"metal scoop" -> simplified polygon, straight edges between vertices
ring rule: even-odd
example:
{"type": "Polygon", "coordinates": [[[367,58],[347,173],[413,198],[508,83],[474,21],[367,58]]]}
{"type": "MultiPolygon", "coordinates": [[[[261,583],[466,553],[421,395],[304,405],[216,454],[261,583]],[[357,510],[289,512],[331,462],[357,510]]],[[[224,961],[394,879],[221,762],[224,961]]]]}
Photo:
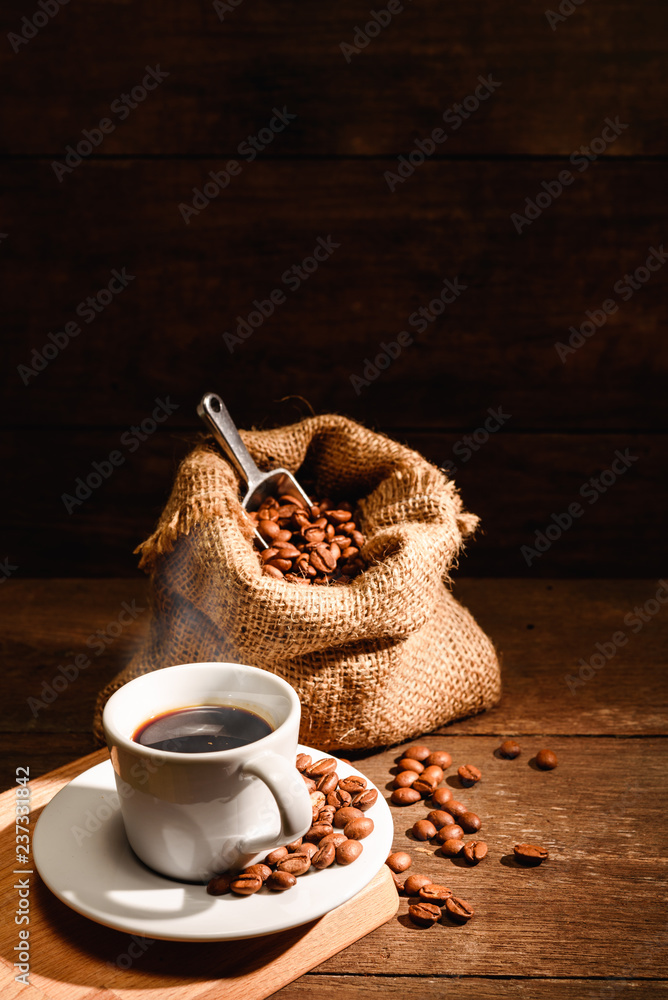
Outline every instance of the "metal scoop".
{"type": "MultiPolygon", "coordinates": [[[[279,468],[265,473],[259,469],[248,452],[228,411],[221,398],[213,393],[207,393],[202,398],[197,408],[197,413],[223,450],[235,469],[246,483],[247,490],[242,502],[243,509],[250,511],[257,510],[265,499],[271,496],[278,497],[284,495],[292,496],[310,507],[312,502],[293,475],[284,468],[279,468]]],[[[267,548],[267,543],[255,529],[256,540],[262,549],[267,548]]]]}

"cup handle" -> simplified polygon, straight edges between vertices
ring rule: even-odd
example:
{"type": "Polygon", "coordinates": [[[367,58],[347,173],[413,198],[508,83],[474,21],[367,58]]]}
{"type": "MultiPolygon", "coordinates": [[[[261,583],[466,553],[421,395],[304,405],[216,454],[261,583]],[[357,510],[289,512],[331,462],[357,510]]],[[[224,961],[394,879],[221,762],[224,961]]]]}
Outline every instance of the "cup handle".
{"type": "Polygon", "coordinates": [[[257,777],[265,783],[273,795],[279,810],[281,821],[281,832],[276,836],[260,835],[246,839],[239,844],[239,850],[248,856],[271,850],[297,839],[305,834],[312,824],[312,808],[308,791],[301,776],[292,763],[277,754],[267,752],[253,758],[243,766],[242,773],[257,777]]]}

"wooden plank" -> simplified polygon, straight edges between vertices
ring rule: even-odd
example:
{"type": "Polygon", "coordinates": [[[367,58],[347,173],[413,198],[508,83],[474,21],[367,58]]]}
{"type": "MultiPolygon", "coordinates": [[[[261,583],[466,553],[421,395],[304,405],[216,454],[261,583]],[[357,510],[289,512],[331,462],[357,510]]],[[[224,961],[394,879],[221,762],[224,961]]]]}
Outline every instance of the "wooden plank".
{"type": "MultiPolygon", "coordinates": [[[[500,432],[492,435],[474,452],[465,445],[467,431],[452,433],[393,431],[390,435],[415,448],[437,465],[454,461],[457,469],[452,473],[467,507],[481,517],[481,531],[462,556],[457,576],[522,576],[530,578],[564,575],[591,576],[658,576],[666,569],[661,547],[656,545],[656,527],[664,518],[663,484],[668,453],[666,434],[517,434],[510,419],[500,432]],[[540,556],[521,548],[527,546],[535,552],[536,532],[555,531],[553,516],[562,517],[574,501],[581,504],[582,515],[540,556]],[[602,494],[585,485],[616,463],[616,452],[627,450],[637,460],[602,494]]],[[[120,445],[121,431],[50,428],[0,432],[0,461],[5,468],[21,468],[20,487],[6,499],[4,518],[8,537],[3,550],[20,576],[137,576],[135,546],[151,533],[170,492],[178,459],[190,449],[195,435],[170,431],[154,433],[132,454],[120,445]],[[125,462],[83,502],[68,511],[61,497],[74,495],[78,479],[94,472],[93,462],[107,461],[110,452],[120,449],[125,462]]],[[[484,425],[486,411],[482,409],[468,433],[484,425]]],[[[284,404],[283,421],[294,422],[295,414],[284,404]]],[[[483,442],[487,432],[476,433],[476,440],[483,442]]]]}
{"type": "MultiPolygon", "coordinates": [[[[458,1000],[553,1000],[600,1000],[636,997],[651,998],[664,998],[668,993],[668,983],[634,978],[616,979],[508,979],[454,976],[445,973],[441,976],[412,974],[407,973],[400,976],[374,976],[328,975],[312,973],[282,989],[276,996],[278,1000],[310,1000],[317,991],[318,1000],[355,1000],[359,997],[373,1000],[404,999],[410,996],[419,997],[423,1000],[443,1000],[444,995],[456,992],[458,1000]]],[[[429,952],[412,952],[411,965],[430,965],[429,952]]]]}
{"type": "MultiPolygon", "coordinates": [[[[449,136],[447,153],[566,153],[599,135],[606,116],[620,115],[630,126],[614,152],[633,153],[667,152],[662,128],[664,8],[660,0],[646,0],[640,7],[628,0],[607,4],[588,2],[551,29],[544,7],[522,0],[511,7],[492,0],[471,7],[446,5],[434,0],[402,4],[403,10],[363,48],[345,58],[340,43],[354,44],[356,28],[370,21],[369,4],[361,0],[305,7],[294,0],[277,7],[265,0],[237,5],[220,19],[209,2],[195,16],[176,0],[163,2],[159,26],[150,12],[134,11],[131,4],[100,0],[62,10],[27,43],[7,53],[0,83],[14,97],[3,114],[3,148],[12,152],[58,153],[109,114],[112,102],[141,82],[147,65],[160,65],[170,76],[124,119],[112,111],[115,128],[100,147],[105,154],[228,152],[269,122],[274,105],[291,109],[299,118],[268,148],[279,156],[297,153],[370,154],[401,152],[442,124],[442,112],[475,91],[479,75],[492,74],[502,87],[449,136]]],[[[2,11],[2,36],[19,32],[27,9],[17,0],[8,0],[2,11]]]]}
{"type": "MultiPolygon", "coordinates": [[[[470,609],[501,653],[504,693],[499,707],[447,728],[446,738],[469,734],[616,734],[634,736],[667,733],[668,675],[665,668],[668,622],[666,606],[652,615],[654,598],[659,586],[656,580],[614,581],[463,580],[457,582],[454,593],[470,609]],[[609,653],[611,637],[622,630],[629,640],[581,685],[579,660],[598,662],[597,642],[609,653]],[[648,619],[639,631],[634,611],[637,606],[648,619]]],[[[68,664],[80,652],[92,653],[86,639],[113,621],[123,600],[145,606],[146,584],[143,579],[114,581],[92,580],[27,581],[15,578],[0,588],[1,640],[4,666],[0,691],[5,693],[2,729],[13,736],[12,761],[33,765],[33,748],[38,763],[47,760],[53,732],[72,758],[86,748],[70,742],[76,734],[88,739],[97,691],[123,666],[148,625],[144,615],[98,658],[49,705],[33,716],[27,698],[41,699],[44,681],[51,682],[61,664],[68,664]]]]}
{"type": "Polygon", "coordinates": [[[5,308],[8,347],[1,385],[9,406],[4,426],[116,427],[119,436],[151,415],[156,400],[168,396],[179,408],[169,422],[194,422],[194,405],[203,391],[216,383],[242,427],[261,422],[279,399],[300,396],[316,411],[338,411],[383,428],[476,428],[487,409],[502,406],[518,430],[666,429],[668,422],[665,383],[668,355],[659,333],[665,312],[668,267],[651,274],[627,302],[613,289],[617,281],[645,264],[650,248],[662,246],[655,212],[664,195],[664,164],[600,161],[576,179],[520,236],[510,220],[562,165],[542,162],[430,162],[395,195],[388,193],[381,161],[252,163],[186,227],[178,208],[223,160],[198,161],[100,162],[84,164],[62,189],[53,189],[45,162],[0,163],[0,176],[15,195],[2,218],[9,291],[5,308]],[[612,295],[620,309],[563,364],[554,347],[612,295]],[[276,288],[287,298],[232,354],[222,338],[276,288]],[[89,324],[75,309],[109,282],[112,271],[124,268],[135,278],[89,324]],[[37,375],[18,372],[54,335],[77,318],[82,331],[37,375]],[[388,368],[364,384],[350,382],[405,328],[415,339],[388,368]],[[295,291],[281,278],[330,236],[339,245],[295,291]],[[433,323],[416,314],[439,295],[445,278],[467,286],[433,323]],[[34,247],[40,246],[40,295],[34,295],[34,247]],[[428,324],[422,333],[407,320],[428,324]]]}
{"type": "MultiPolygon", "coordinates": [[[[222,985],[229,1000],[261,1000],[394,915],[398,900],[389,871],[384,867],[367,886],[351,900],[307,925],[274,935],[242,941],[188,944],[144,939],[139,955],[132,949],[133,937],[90,921],[65,906],[50,893],[32,870],[25,877],[30,889],[30,982],[49,1000],[121,1000],[132,997],[136,1000],[149,1000],[157,990],[170,1000],[210,1000],[219,995],[222,985]]],[[[30,783],[31,825],[43,806],[75,775],[108,757],[107,750],[101,750],[30,783]]],[[[6,910],[16,905],[15,875],[11,871],[14,861],[14,789],[0,795],[0,819],[4,829],[3,868],[8,872],[2,889],[6,910]]],[[[15,924],[7,920],[2,931],[0,978],[4,987],[14,987],[13,946],[17,939],[15,924]]]]}

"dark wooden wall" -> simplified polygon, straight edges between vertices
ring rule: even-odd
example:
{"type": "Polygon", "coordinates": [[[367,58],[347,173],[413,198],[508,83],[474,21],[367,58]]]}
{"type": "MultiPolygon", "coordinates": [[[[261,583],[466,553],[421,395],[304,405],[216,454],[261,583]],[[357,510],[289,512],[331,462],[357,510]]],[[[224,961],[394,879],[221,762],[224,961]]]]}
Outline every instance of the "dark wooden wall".
{"type": "Polygon", "coordinates": [[[0,148],[4,348],[0,445],[5,473],[2,551],[20,575],[120,575],[135,573],[132,549],[150,529],[169,490],[175,464],[199,429],[194,407],[203,390],[220,391],[241,426],[268,426],[316,410],[346,413],[417,447],[438,464],[452,462],[467,505],[483,517],[484,532],[460,567],[463,575],[660,575],[665,502],[660,488],[666,453],[666,265],[646,275],[632,295],[614,286],[666,241],[666,0],[586,0],[550,26],[543,2],[414,0],[348,61],[341,49],[370,18],[367,0],[315,4],[246,0],[231,6],[173,0],[144,5],[128,0],[76,0],[59,9],[26,43],[13,38],[40,7],[6,0],[1,16],[3,114],[0,148]],[[637,459],[530,568],[520,551],[597,476],[624,450],[637,459]],[[402,330],[412,330],[414,342],[358,395],[349,378],[402,330]],[[231,354],[222,337],[277,287],[286,301],[231,354]],[[553,346],[610,298],[620,307],[564,364],[553,346]],[[71,514],[60,498],[117,449],[124,463],[71,514]],[[448,138],[391,193],[384,175],[439,126],[448,138]],[[232,158],[242,166],[227,187],[186,224],[180,207],[232,158]],[[445,277],[467,287],[423,333],[407,325],[408,317],[440,293],[445,277]],[[124,268],[134,278],[91,323],[77,317],[77,306],[124,268]],[[575,178],[520,234],[511,218],[565,169],[575,178]],[[52,165],[106,117],[114,127],[80,165],[58,177],[52,165]],[[240,142],[269,125],[276,108],[296,116],[253,162],[237,152],[240,142]],[[167,396],[179,408],[132,453],[124,435],[167,396]],[[296,291],[280,279],[329,236],[339,246],[296,291]],[[441,116],[490,76],[500,86],[455,130],[441,116]],[[74,320],[82,331],[36,375],[18,368],[74,320]],[[581,172],[568,156],[601,135],[607,118],[621,123],[613,143],[581,172]],[[465,461],[461,441],[500,407],[507,416],[501,429],[465,461]],[[114,103],[158,66],[167,77],[122,119],[114,103]]]}

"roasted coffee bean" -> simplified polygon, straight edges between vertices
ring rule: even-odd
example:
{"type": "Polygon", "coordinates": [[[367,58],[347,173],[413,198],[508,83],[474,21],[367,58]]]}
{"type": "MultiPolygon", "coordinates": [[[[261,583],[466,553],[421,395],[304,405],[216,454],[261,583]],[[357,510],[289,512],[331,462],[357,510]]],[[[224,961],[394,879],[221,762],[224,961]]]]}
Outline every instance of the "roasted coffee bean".
{"type": "Polygon", "coordinates": [[[289,559],[291,560],[299,557],[301,553],[299,549],[289,542],[276,541],[275,545],[282,559],[289,559]]]}
{"type": "Polygon", "coordinates": [[[406,871],[412,864],[412,859],[408,853],[401,851],[390,853],[385,863],[394,873],[400,873],[406,871]]]}
{"type": "Polygon", "coordinates": [[[270,865],[274,865],[287,856],[289,852],[287,846],[283,846],[276,849],[266,856],[265,860],[265,864],[270,865]]]}
{"type": "Polygon", "coordinates": [[[306,842],[307,833],[304,838],[304,842],[302,844],[295,853],[298,854],[305,854],[311,859],[318,850],[319,844],[312,842],[313,841],[306,842]]]}
{"type": "Polygon", "coordinates": [[[407,758],[402,758],[398,763],[399,772],[407,770],[410,771],[415,771],[418,775],[424,770],[424,766],[421,762],[407,758]]]}
{"type": "Polygon", "coordinates": [[[409,906],[408,911],[410,918],[417,926],[426,927],[432,926],[440,918],[441,912],[439,907],[433,904],[425,902],[421,902],[409,906]]]}
{"type": "Polygon", "coordinates": [[[344,828],[343,832],[350,840],[362,840],[369,836],[373,831],[374,827],[374,821],[368,817],[363,816],[360,818],[354,818],[349,821],[344,828]]]}
{"type": "Polygon", "coordinates": [[[278,870],[272,873],[267,880],[266,884],[268,888],[274,891],[284,891],[293,887],[296,883],[296,877],[287,871],[278,870]]]}
{"type": "Polygon", "coordinates": [[[300,837],[286,845],[287,850],[290,852],[294,852],[298,850],[301,846],[304,839],[300,837]]]}
{"type": "Polygon", "coordinates": [[[325,846],[328,844],[332,844],[336,847],[348,839],[343,832],[334,832],[322,838],[318,845],[320,847],[325,846]]]}
{"type": "Polygon", "coordinates": [[[427,815],[427,820],[433,824],[437,831],[444,827],[454,824],[454,819],[451,814],[443,810],[432,810],[427,815]]]}
{"type": "Polygon", "coordinates": [[[262,563],[266,563],[270,560],[274,559],[279,553],[279,549],[275,547],[270,546],[261,553],[260,556],[262,563]]]}
{"type": "Polygon", "coordinates": [[[435,806],[440,809],[444,809],[447,807],[447,803],[452,800],[452,793],[450,789],[445,787],[436,788],[432,793],[431,800],[435,806]]]}
{"type": "Polygon", "coordinates": [[[363,846],[358,840],[347,840],[337,845],[335,854],[336,862],[340,865],[347,865],[353,863],[361,854],[363,850],[363,846]]]}
{"type": "Polygon", "coordinates": [[[339,788],[338,788],[331,792],[327,795],[326,800],[327,804],[331,805],[338,809],[339,808],[351,805],[352,799],[351,794],[339,788]]]}
{"type": "Polygon", "coordinates": [[[432,883],[432,879],[425,875],[412,874],[406,879],[403,885],[403,889],[407,896],[417,895],[422,887],[432,883]]]}
{"type": "Polygon", "coordinates": [[[429,781],[422,780],[422,775],[417,775],[415,781],[411,783],[410,790],[416,790],[422,798],[430,798],[435,786],[429,781]]]}
{"type": "Polygon", "coordinates": [[[366,811],[374,805],[378,797],[378,793],[376,789],[367,789],[354,795],[352,801],[353,806],[363,811],[366,811]]]}
{"type": "Polygon", "coordinates": [[[463,923],[471,919],[474,914],[473,908],[466,902],[460,898],[451,895],[445,902],[445,909],[450,917],[457,922],[463,923]]]}
{"type": "Polygon", "coordinates": [[[350,776],[339,780],[338,787],[343,790],[353,795],[365,790],[367,786],[367,782],[365,778],[355,775],[350,776]]]}
{"type": "Polygon", "coordinates": [[[482,777],[481,771],[475,765],[463,765],[458,768],[458,773],[461,783],[465,787],[470,787],[477,783],[482,777]]]}
{"type": "Polygon", "coordinates": [[[428,747],[421,745],[411,745],[403,751],[402,757],[417,760],[422,762],[432,753],[428,747]]]}
{"type": "Polygon", "coordinates": [[[434,788],[443,780],[444,774],[443,769],[436,765],[426,766],[420,776],[420,780],[427,782],[434,788]]]}
{"type": "Polygon", "coordinates": [[[284,575],[282,571],[273,565],[269,563],[264,565],[263,570],[264,575],[267,575],[275,579],[284,580],[284,575]]]}
{"type": "Polygon", "coordinates": [[[412,770],[406,770],[397,774],[393,782],[393,788],[403,788],[412,786],[413,783],[418,780],[419,774],[412,770]]]}
{"type": "Polygon", "coordinates": [[[558,762],[556,755],[550,749],[541,749],[536,755],[535,762],[538,767],[543,770],[548,770],[553,769],[557,766],[558,762]]]}
{"type": "Polygon", "coordinates": [[[452,890],[440,884],[431,883],[420,888],[419,893],[420,898],[427,902],[440,907],[444,905],[446,901],[453,895],[452,890]]]}
{"type": "Polygon", "coordinates": [[[298,771],[303,772],[301,773],[308,771],[312,763],[312,759],[310,755],[301,753],[296,756],[296,763],[295,765],[298,771]]]}
{"type": "Polygon", "coordinates": [[[321,791],[325,796],[336,789],[338,784],[338,777],[335,771],[322,776],[317,780],[316,785],[317,790],[321,791]]]}
{"type": "Polygon", "coordinates": [[[337,811],[335,807],[327,805],[320,810],[317,818],[317,822],[322,823],[326,823],[332,826],[334,825],[334,816],[337,811]]]}
{"type": "Polygon", "coordinates": [[[326,798],[323,792],[316,790],[310,793],[313,820],[315,821],[320,811],[326,803],[326,798]]]}
{"type": "Polygon", "coordinates": [[[341,551],[351,545],[351,538],[343,534],[335,534],[331,541],[336,543],[341,551]]]}
{"type": "Polygon", "coordinates": [[[324,775],[332,773],[336,771],[337,763],[336,759],[329,757],[331,758],[323,758],[314,763],[311,764],[307,770],[308,776],[315,780],[317,780],[324,775]]]}
{"type": "Polygon", "coordinates": [[[404,883],[400,874],[395,873],[391,872],[391,876],[395,886],[398,892],[401,893],[404,891],[404,883]]]}
{"type": "Polygon", "coordinates": [[[500,756],[509,759],[515,759],[521,752],[520,744],[510,738],[502,743],[498,749],[500,756]]]}
{"type": "Polygon", "coordinates": [[[443,856],[452,858],[458,856],[464,849],[464,841],[460,837],[456,838],[448,838],[441,844],[440,851],[443,856]]]}
{"type": "Polygon", "coordinates": [[[478,815],[472,812],[467,812],[458,817],[459,824],[466,833],[473,833],[477,832],[481,829],[482,823],[478,815]]]}
{"type": "Polygon", "coordinates": [[[280,542],[288,542],[291,540],[292,534],[289,530],[285,529],[281,529],[275,537],[273,544],[280,542]]]}
{"type": "Polygon", "coordinates": [[[450,754],[444,751],[435,751],[430,753],[424,762],[426,767],[433,766],[437,766],[444,770],[450,767],[452,762],[452,759],[450,754]]]}
{"type": "Polygon", "coordinates": [[[406,806],[421,800],[420,792],[411,787],[398,787],[392,793],[391,798],[391,802],[396,805],[402,806],[406,806]]]}
{"type": "Polygon", "coordinates": [[[291,560],[282,558],[279,555],[265,564],[265,570],[272,568],[280,570],[283,574],[291,570],[292,566],[291,560]]]}
{"type": "Polygon", "coordinates": [[[231,882],[230,887],[232,892],[239,895],[251,895],[258,891],[263,886],[263,879],[257,875],[249,875],[241,874],[231,882]]]}
{"type": "Polygon", "coordinates": [[[423,819],[416,821],[412,828],[412,833],[415,838],[420,841],[426,841],[436,836],[437,830],[436,826],[427,819],[423,819]]]}
{"type": "Polygon", "coordinates": [[[334,832],[332,826],[328,824],[318,822],[311,827],[304,836],[303,840],[308,843],[318,844],[322,838],[334,832]]]}
{"type": "Polygon", "coordinates": [[[341,509],[342,510],[327,510],[327,519],[332,523],[336,525],[345,523],[350,520],[350,511],[341,509]]]}
{"type": "Polygon", "coordinates": [[[286,581],[296,583],[302,585],[310,585],[311,581],[307,578],[296,574],[291,572],[285,574],[284,578],[286,581]]]}
{"type": "Polygon", "coordinates": [[[338,828],[344,828],[348,822],[354,819],[364,818],[363,811],[351,806],[349,807],[344,807],[336,811],[334,818],[333,825],[338,828]]]}
{"type": "Polygon", "coordinates": [[[236,876],[229,873],[225,873],[214,877],[207,883],[207,893],[215,896],[225,894],[231,891],[230,887],[232,882],[236,876]]]}
{"type": "Polygon", "coordinates": [[[336,852],[336,848],[334,844],[330,842],[319,847],[316,853],[312,856],[311,861],[312,867],[318,870],[322,870],[334,863],[336,852]]]}
{"type": "Polygon", "coordinates": [[[465,813],[468,812],[468,807],[459,801],[451,799],[442,806],[447,811],[456,819],[457,819],[465,813]]]}
{"type": "Polygon", "coordinates": [[[437,840],[442,843],[449,839],[463,839],[464,831],[460,825],[453,823],[454,824],[447,825],[441,828],[436,835],[437,840]]]}
{"type": "Polygon", "coordinates": [[[306,854],[294,853],[279,862],[276,870],[290,873],[295,876],[303,875],[310,868],[311,864],[310,857],[306,854]]]}
{"type": "Polygon", "coordinates": [[[280,529],[275,520],[263,519],[258,522],[258,531],[266,541],[270,543],[278,534],[280,529]]]}
{"type": "Polygon", "coordinates": [[[514,854],[517,860],[527,865],[537,866],[544,860],[548,858],[548,851],[543,847],[533,844],[523,843],[514,845],[514,854]]]}
{"type": "Polygon", "coordinates": [[[360,550],[366,543],[366,539],[364,535],[360,532],[356,530],[352,530],[350,533],[350,537],[354,545],[360,550]]]}
{"type": "Polygon", "coordinates": [[[273,870],[265,863],[258,863],[245,868],[239,873],[243,876],[252,875],[261,878],[262,882],[265,882],[273,870]]]}
{"type": "Polygon", "coordinates": [[[487,854],[488,850],[487,843],[480,841],[470,841],[464,844],[463,855],[470,864],[478,864],[487,854]]]}
{"type": "Polygon", "coordinates": [[[303,779],[309,793],[316,790],[316,785],[315,781],[304,774],[302,774],[302,779],[303,779]]]}

